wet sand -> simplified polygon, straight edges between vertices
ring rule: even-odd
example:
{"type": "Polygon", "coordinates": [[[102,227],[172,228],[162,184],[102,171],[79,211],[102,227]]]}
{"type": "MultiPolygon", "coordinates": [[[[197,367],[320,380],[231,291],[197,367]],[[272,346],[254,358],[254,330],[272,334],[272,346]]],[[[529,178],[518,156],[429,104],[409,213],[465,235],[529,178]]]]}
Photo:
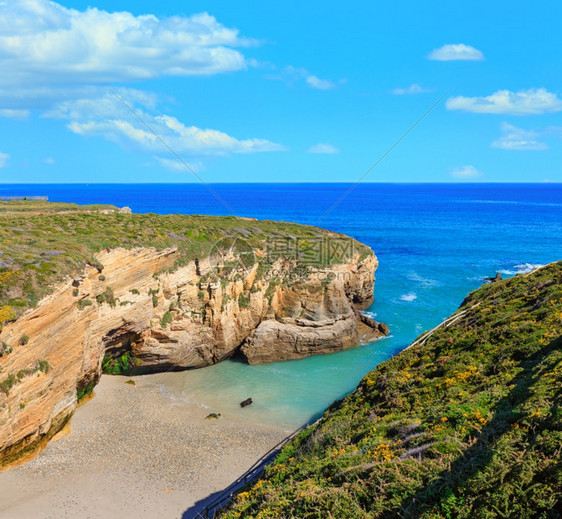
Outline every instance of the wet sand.
{"type": "Polygon", "coordinates": [[[77,410],[70,424],[70,432],[53,441],[35,458],[20,466],[0,473],[0,519],[93,518],[166,518],[196,517],[192,507],[214,493],[226,487],[240,476],[264,454],[292,431],[286,428],[243,421],[220,409],[209,409],[195,403],[176,398],[162,383],[162,375],[149,375],[134,378],[136,386],[126,384],[127,377],[103,376],[95,391],[95,396],[77,410]],[[220,419],[205,419],[210,412],[222,413],[220,419]]]}

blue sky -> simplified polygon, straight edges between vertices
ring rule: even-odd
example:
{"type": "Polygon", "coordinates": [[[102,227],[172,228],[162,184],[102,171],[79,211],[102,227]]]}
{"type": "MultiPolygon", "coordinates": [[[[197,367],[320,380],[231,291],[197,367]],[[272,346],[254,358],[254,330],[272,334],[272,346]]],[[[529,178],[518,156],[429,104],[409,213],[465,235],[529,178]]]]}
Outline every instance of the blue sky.
{"type": "Polygon", "coordinates": [[[436,2],[319,2],[193,1],[189,2],[104,0],[80,1],[2,0],[0,12],[0,182],[190,182],[196,180],[161,141],[173,149],[207,182],[355,181],[441,96],[443,100],[370,174],[367,181],[416,182],[562,182],[562,49],[561,2],[436,2]]]}

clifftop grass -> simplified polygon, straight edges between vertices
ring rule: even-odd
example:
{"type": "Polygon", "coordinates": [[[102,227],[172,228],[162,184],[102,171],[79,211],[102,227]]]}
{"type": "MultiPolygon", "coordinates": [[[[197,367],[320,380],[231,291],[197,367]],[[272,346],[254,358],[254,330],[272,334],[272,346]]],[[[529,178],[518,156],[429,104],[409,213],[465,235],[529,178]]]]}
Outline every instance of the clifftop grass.
{"type": "Polygon", "coordinates": [[[562,447],[562,261],[530,274],[487,285],[469,295],[457,313],[459,319],[447,327],[439,328],[424,344],[407,349],[366,376],[356,391],[331,407],[317,425],[307,429],[285,447],[260,480],[240,495],[224,517],[341,518],[553,518],[561,516],[562,476],[560,458],[562,447]]]}
{"type": "MultiPolygon", "coordinates": [[[[0,202],[0,330],[3,322],[16,318],[27,309],[36,305],[41,298],[50,292],[57,283],[81,273],[88,263],[102,269],[94,255],[101,249],[147,247],[153,247],[159,250],[175,246],[179,252],[178,266],[194,259],[205,257],[219,241],[241,239],[256,250],[265,250],[273,240],[298,238],[304,254],[316,239],[343,236],[318,228],[283,222],[264,221],[226,216],[131,214],[119,213],[117,207],[99,205],[81,206],[72,204],[17,200],[9,202],[0,202]]],[[[364,257],[373,251],[353,239],[353,249],[364,257]]],[[[338,255],[323,255],[322,259],[325,265],[338,262],[338,255]]],[[[283,256],[283,251],[276,250],[279,255],[283,256]]]]}

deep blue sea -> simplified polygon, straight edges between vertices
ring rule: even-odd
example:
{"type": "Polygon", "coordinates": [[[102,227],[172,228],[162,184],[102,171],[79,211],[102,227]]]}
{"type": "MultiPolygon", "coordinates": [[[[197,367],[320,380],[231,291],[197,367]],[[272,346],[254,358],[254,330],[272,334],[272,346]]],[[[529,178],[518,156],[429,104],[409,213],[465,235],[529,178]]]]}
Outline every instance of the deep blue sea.
{"type": "MultiPolygon", "coordinates": [[[[484,277],[497,274],[513,275],[562,258],[562,184],[359,184],[342,202],[320,221],[325,212],[349,189],[350,184],[213,184],[212,188],[240,216],[289,221],[317,225],[350,235],[372,247],[379,259],[374,303],[369,309],[377,319],[390,325],[391,337],[341,353],[261,366],[250,366],[238,361],[229,361],[204,369],[172,374],[165,381],[177,397],[195,401],[217,412],[254,421],[275,423],[294,428],[318,416],[331,402],[352,390],[368,371],[405,347],[420,333],[435,326],[456,309],[468,292],[480,286],[484,277]],[[250,396],[255,404],[241,410],[237,403],[250,396]]],[[[89,185],[0,185],[0,195],[48,195],[50,200],[81,203],[106,203],[131,207],[134,212],[201,214],[230,214],[229,210],[204,186],[199,184],[89,185]]]]}

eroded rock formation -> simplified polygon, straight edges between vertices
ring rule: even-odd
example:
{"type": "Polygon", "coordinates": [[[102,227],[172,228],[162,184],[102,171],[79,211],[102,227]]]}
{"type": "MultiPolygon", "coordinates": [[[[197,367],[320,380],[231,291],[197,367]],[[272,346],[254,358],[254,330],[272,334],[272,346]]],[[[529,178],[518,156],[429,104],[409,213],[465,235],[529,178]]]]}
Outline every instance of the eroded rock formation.
{"type": "Polygon", "coordinates": [[[265,268],[257,264],[223,281],[208,275],[214,268],[213,257],[190,262],[179,268],[174,267],[177,256],[176,249],[158,250],[147,248],[132,249],[116,249],[99,253],[97,259],[103,267],[88,266],[83,275],[60,286],[37,306],[3,329],[1,338],[15,350],[2,358],[0,380],[4,382],[0,396],[0,467],[52,437],[68,421],[77,404],[77,393],[99,381],[103,356],[118,357],[130,351],[135,361],[134,369],[140,372],[203,367],[226,359],[239,350],[250,363],[262,363],[336,351],[385,334],[385,328],[358,315],[356,309],[367,306],[372,300],[377,259],[372,253],[362,258],[357,254],[347,262],[321,269],[313,269],[294,277],[272,274],[291,271],[292,265],[284,259],[265,268]]]}

